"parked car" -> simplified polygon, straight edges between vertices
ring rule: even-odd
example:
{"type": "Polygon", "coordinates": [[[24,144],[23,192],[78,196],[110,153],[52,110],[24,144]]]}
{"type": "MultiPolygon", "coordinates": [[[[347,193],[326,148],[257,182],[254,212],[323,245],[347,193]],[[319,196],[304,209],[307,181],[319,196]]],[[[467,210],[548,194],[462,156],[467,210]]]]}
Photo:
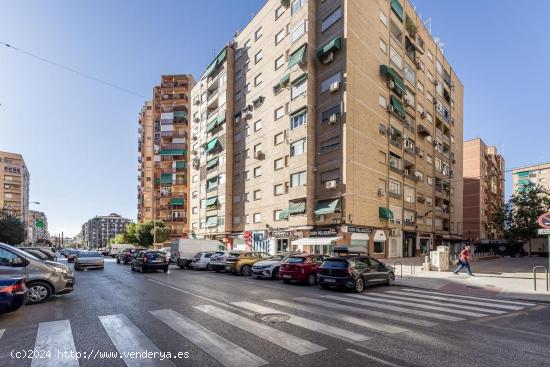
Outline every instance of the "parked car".
{"type": "Polygon", "coordinates": [[[100,249],[99,251],[102,256],[108,256],[110,252],[109,253],[109,249],[100,249]]]}
{"type": "Polygon", "coordinates": [[[74,261],[74,267],[76,271],[81,270],[85,268],[91,268],[104,269],[104,261],[103,257],[99,252],[95,251],[80,251],[74,261]]]}
{"type": "Polygon", "coordinates": [[[74,250],[76,249],[70,248],[64,248],[61,250],[61,254],[66,258],[67,258],[70,251],[74,250]]]}
{"type": "Polygon", "coordinates": [[[67,266],[59,263],[48,261],[42,261],[30,254],[7,244],[0,243],[0,278],[6,278],[25,277],[28,289],[27,294],[27,304],[41,303],[47,301],[53,294],[65,294],[73,291],[75,280],[73,271],[67,266]]]}
{"type": "Polygon", "coordinates": [[[198,252],[223,251],[226,249],[222,242],[216,240],[198,239],[181,239],[171,244],[171,261],[176,264],[182,269],[190,266],[194,257],[198,252]]]}
{"type": "Polygon", "coordinates": [[[131,271],[137,271],[142,273],[151,270],[162,270],[167,273],[169,267],[168,259],[166,255],[163,251],[153,250],[141,250],[134,259],[131,264],[131,271]]]}
{"type": "Polygon", "coordinates": [[[287,253],[278,253],[268,259],[256,262],[252,267],[252,275],[253,275],[259,278],[268,278],[277,279],[279,276],[279,270],[281,263],[290,255],[287,253]]]}
{"type": "Polygon", "coordinates": [[[71,250],[68,252],[67,259],[67,260],[70,264],[70,262],[74,262],[75,259],[77,255],[80,251],[81,250],[71,250]]]}
{"type": "Polygon", "coordinates": [[[234,250],[236,251],[224,251],[219,255],[214,255],[212,256],[208,265],[208,270],[213,270],[216,272],[225,271],[226,267],[226,261],[228,256],[232,253],[235,254],[240,253],[243,251],[238,251],[234,250]]]}
{"type": "Polygon", "coordinates": [[[42,254],[46,256],[47,260],[56,262],[58,260],[57,255],[48,248],[42,247],[19,247],[20,249],[24,251],[29,250],[38,251],[42,253],[42,254]]]}
{"type": "Polygon", "coordinates": [[[159,250],[165,253],[168,259],[169,264],[172,263],[171,254],[171,247],[164,247],[159,250]]]}
{"type": "Polygon", "coordinates": [[[120,252],[125,251],[128,249],[132,249],[136,247],[135,246],[130,244],[114,244],[110,245],[109,255],[113,257],[113,258],[117,257],[117,256],[120,252]]]}
{"type": "Polygon", "coordinates": [[[129,248],[119,253],[116,258],[117,258],[116,262],[119,264],[122,263],[126,265],[127,264],[131,263],[135,257],[140,252],[146,250],[144,249],[129,248]]]}
{"type": "Polygon", "coordinates": [[[317,279],[318,283],[323,289],[327,289],[333,286],[342,287],[354,290],[356,292],[361,293],[366,285],[382,284],[393,285],[395,279],[394,270],[381,262],[367,255],[359,254],[360,255],[336,256],[325,259],[319,270],[317,279]]]}
{"type": "Polygon", "coordinates": [[[226,272],[248,276],[252,274],[252,268],[253,264],[261,260],[269,259],[271,256],[270,254],[263,252],[256,252],[246,251],[237,253],[231,252],[226,259],[226,272]]]}
{"type": "Polygon", "coordinates": [[[25,277],[18,277],[16,278],[0,278],[0,314],[5,313],[16,311],[18,309],[26,303],[26,296],[27,288],[25,282],[25,277]]]}
{"type": "Polygon", "coordinates": [[[323,261],[323,256],[316,254],[309,254],[297,254],[289,256],[281,263],[279,273],[279,278],[283,280],[286,283],[295,282],[302,283],[306,283],[310,285],[315,285],[317,278],[317,272],[323,261]]]}
{"type": "Polygon", "coordinates": [[[192,261],[190,265],[193,269],[207,269],[210,262],[213,256],[222,255],[225,253],[221,251],[213,252],[209,251],[207,252],[200,252],[196,254],[192,261]]]}
{"type": "Polygon", "coordinates": [[[48,260],[48,257],[46,255],[39,251],[26,248],[19,248],[23,251],[31,254],[36,257],[40,260],[44,261],[48,260]]]}

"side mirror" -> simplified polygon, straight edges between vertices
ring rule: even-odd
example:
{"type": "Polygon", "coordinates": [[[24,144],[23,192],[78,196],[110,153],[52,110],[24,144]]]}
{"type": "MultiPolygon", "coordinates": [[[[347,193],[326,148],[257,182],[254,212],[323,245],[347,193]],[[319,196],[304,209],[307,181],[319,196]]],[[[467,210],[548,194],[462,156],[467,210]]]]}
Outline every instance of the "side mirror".
{"type": "Polygon", "coordinates": [[[18,257],[11,259],[11,266],[14,267],[21,267],[25,266],[25,263],[23,259],[19,257],[18,257]]]}

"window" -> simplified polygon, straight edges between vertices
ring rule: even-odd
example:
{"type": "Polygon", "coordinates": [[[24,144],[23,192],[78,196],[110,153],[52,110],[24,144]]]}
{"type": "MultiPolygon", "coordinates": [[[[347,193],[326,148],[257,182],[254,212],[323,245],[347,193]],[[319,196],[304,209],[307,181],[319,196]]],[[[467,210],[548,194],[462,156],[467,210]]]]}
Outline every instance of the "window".
{"type": "Polygon", "coordinates": [[[293,15],[299,10],[306,4],[307,0],[293,0],[291,6],[291,15],[293,15]]]}
{"type": "Polygon", "coordinates": [[[192,214],[197,214],[198,212],[198,206],[197,208],[196,206],[192,208],[192,214]]]}
{"type": "Polygon", "coordinates": [[[262,82],[262,75],[261,73],[257,75],[254,80],[254,84],[255,86],[259,86],[262,82]]]}
{"type": "Polygon", "coordinates": [[[18,258],[18,256],[13,253],[3,249],[0,249],[0,265],[5,266],[11,266],[13,260],[18,258]]]}
{"type": "Polygon", "coordinates": [[[275,70],[277,70],[285,64],[285,60],[284,55],[280,55],[275,61],[275,70]]]}
{"type": "Polygon", "coordinates": [[[262,55],[262,50],[258,51],[255,55],[255,64],[256,64],[260,61],[261,61],[263,56],[262,55]]]}
{"type": "Polygon", "coordinates": [[[250,158],[249,151],[249,149],[245,149],[247,150],[244,150],[243,155],[244,158],[247,159],[245,158],[250,158]]]}
{"type": "Polygon", "coordinates": [[[233,203],[239,203],[240,201],[240,196],[238,195],[234,195],[233,198],[233,203]]]}
{"type": "Polygon", "coordinates": [[[249,202],[250,200],[250,196],[248,192],[245,192],[244,196],[244,200],[245,202],[249,202]]]}
{"type": "Polygon", "coordinates": [[[259,143],[255,145],[254,146],[253,151],[255,156],[261,149],[261,143],[259,143]]]}
{"type": "Polygon", "coordinates": [[[433,56],[432,54],[428,49],[427,53],[427,57],[433,62],[433,56]]]}
{"type": "Polygon", "coordinates": [[[254,131],[256,132],[260,130],[261,130],[262,126],[262,122],[263,121],[259,120],[254,123],[254,131]]]}
{"type": "Polygon", "coordinates": [[[247,61],[244,66],[244,71],[245,73],[249,71],[250,69],[250,63],[251,62],[247,61]]]}
{"type": "Polygon", "coordinates": [[[384,53],[385,55],[387,52],[387,43],[382,39],[380,39],[379,42],[379,47],[384,53]]]}
{"type": "Polygon", "coordinates": [[[381,254],[379,253],[384,253],[385,249],[385,242],[375,241],[374,243],[373,252],[376,253],[381,254]]]}
{"type": "Polygon", "coordinates": [[[417,83],[417,87],[420,92],[423,93],[424,93],[424,86],[419,80],[417,83]]]}
{"type": "Polygon", "coordinates": [[[391,179],[389,181],[389,192],[396,195],[401,195],[401,183],[395,180],[391,179]]]}
{"type": "Polygon", "coordinates": [[[307,21],[303,21],[294,27],[291,31],[291,42],[294,42],[300,38],[306,31],[307,33],[307,21]]]}
{"type": "Polygon", "coordinates": [[[278,185],[274,185],[274,195],[277,196],[284,194],[284,188],[283,184],[276,184],[278,185]]]}
{"type": "Polygon", "coordinates": [[[275,146],[280,144],[284,142],[284,132],[283,132],[276,134],[274,137],[274,144],[275,146]]]}
{"type": "Polygon", "coordinates": [[[337,118],[341,116],[342,114],[342,105],[343,104],[339,103],[338,104],[326,110],[321,113],[321,123],[325,123],[328,122],[331,117],[331,116],[335,116],[337,118]]]}
{"type": "Polygon", "coordinates": [[[241,217],[239,216],[234,216],[233,219],[233,224],[236,224],[234,225],[240,224],[241,217]]]}
{"type": "Polygon", "coordinates": [[[339,7],[336,9],[323,20],[321,24],[321,32],[323,32],[336,22],[342,17],[342,12],[341,7],[339,7]]]}
{"type": "Polygon", "coordinates": [[[381,10],[379,13],[379,18],[382,23],[387,27],[388,23],[387,22],[387,17],[381,10]]]}
{"type": "Polygon", "coordinates": [[[247,213],[245,216],[245,224],[249,224],[249,216],[247,213]]]}
{"type": "Polygon", "coordinates": [[[340,179],[340,169],[338,168],[336,169],[334,169],[322,172],[321,173],[320,177],[321,183],[326,183],[324,182],[335,180],[335,181],[339,181],[340,179]]]}
{"type": "Polygon", "coordinates": [[[404,77],[410,82],[411,82],[413,86],[416,84],[416,74],[411,67],[410,67],[406,64],[405,63],[404,70],[404,77]]]}
{"type": "Polygon", "coordinates": [[[342,79],[342,75],[340,71],[339,71],[325,79],[321,82],[321,93],[323,93],[329,90],[331,85],[334,83],[340,83],[342,79]]]}
{"type": "Polygon", "coordinates": [[[423,181],[424,179],[424,175],[422,171],[418,170],[416,170],[415,175],[417,177],[418,181],[423,181]]]}
{"type": "Polygon", "coordinates": [[[196,183],[198,179],[197,175],[193,175],[192,178],[192,183],[196,183]]]}
{"type": "Polygon", "coordinates": [[[250,83],[247,83],[244,88],[244,93],[247,94],[250,92],[250,83]]]}
{"type": "Polygon", "coordinates": [[[340,136],[338,136],[322,141],[321,142],[320,153],[325,153],[339,149],[340,145],[340,136]]]}
{"type": "Polygon", "coordinates": [[[255,41],[259,40],[261,37],[263,33],[262,28],[261,26],[260,28],[256,30],[255,35],[255,41]]]}
{"type": "Polygon", "coordinates": [[[389,163],[390,167],[393,167],[397,169],[401,169],[401,157],[398,156],[392,152],[390,152],[389,159],[389,163]]]}
{"type": "Polygon", "coordinates": [[[399,71],[401,71],[403,67],[403,62],[401,57],[397,51],[392,47],[390,45],[390,56],[391,64],[399,71]]]}
{"type": "Polygon", "coordinates": [[[249,180],[250,179],[250,175],[249,171],[245,171],[243,174],[243,181],[249,180]]]}
{"type": "Polygon", "coordinates": [[[306,94],[307,90],[307,76],[304,76],[299,78],[292,83],[291,90],[291,99],[293,100],[297,98],[297,97],[301,95],[306,94]]]}
{"type": "Polygon", "coordinates": [[[261,191],[262,190],[256,190],[253,192],[253,196],[254,200],[260,200],[262,198],[261,191]]]}
{"type": "Polygon", "coordinates": [[[306,109],[303,109],[302,111],[291,116],[291,129],[294,129],[305,124],[307,121],[307,113],[306,109]]]}
{"type": "Polygon", "coordinates": [[[280,215],[282,212],[282,210],[278,209],[280,210],[274,210],[273,213],[273,219],[276,221],[282,220],[281,218],[280,220],[280,215]]]}
{"type": "Polygon", "coordinates": [[[278,7],[275,12],[275,18],[276,20],[284,13],[285,9],[286,8],[282,5],[278,7]]]}
{"type": "Polygon", "coordinates": [[[254,169],[254,177],[260,177],[262,173],[261,168],[262,167],[257,167],[255,168],[254,169]]]}
{"type": "Polygon", "coordinates": [[[441,64],[437,59],[436,62],[436,70],[438,74],[443,75],[443,69],[441,64]]]}
{"type": "Polygon", "coordinates": [[[413,187],[406,185],[404,187],[404,196],[405,202],[412,203],[416,202],[415,201],[415,191],[414,187],[413,187]]]}
{"type": "Polygon", "coordinates": [[[253,219],[254,223],[260,223],[261,221],[261,214],[259,213],[254,213],[253,215],[253,219]]]}
{"type": "Polygon", "coordinates": [[[427,176],[427,184],[429,185],[433,185],[433,178],[431,176],[427,176]]]}
{"type": "Polygon", "coordinates": [[[275,45],[278,45],[284,38],[286,34],[285,29],[281,29],[275,36],[275,45]]]}
{"type": "Polygon", "coordinates": [[[384,108],[388,107],[387,106],[387,104],[386,97],[385,97],[381,95],[379,95],[379,105],[383,107],[384,108]]]}
{"type": "Polygon", "coordinates": [[[291,175],[290,185],[291,187],[304,186],[307,184],[306,179],[306,171],[301,171],[303,172],[298,172],[291,175]]]}
{"type": "Polygon", "coordinates": [[[433,204],[432,198],[430,197],[426,197],[426,205],[431,207],[433,204]]]}
{"type": "Polygon", "coordinates": [[[291,157],[299,155],[304,154],[306,150],[306,138],[304,138],[290,144],[290,155],[291,157]]]}
{"type": "Polygon", "coordinates": [[[284,158],[280,158],[275,160],[274,161],[274,170],[276,171],[281,169],[284,168],[284,158]]]}
{"type": "Polygon", "coordinates": [[[283,117],[285,114],[284,106],[282,106],[278,108],[274,111],[274,116],[275,120],[277,120],[283,117]]]}

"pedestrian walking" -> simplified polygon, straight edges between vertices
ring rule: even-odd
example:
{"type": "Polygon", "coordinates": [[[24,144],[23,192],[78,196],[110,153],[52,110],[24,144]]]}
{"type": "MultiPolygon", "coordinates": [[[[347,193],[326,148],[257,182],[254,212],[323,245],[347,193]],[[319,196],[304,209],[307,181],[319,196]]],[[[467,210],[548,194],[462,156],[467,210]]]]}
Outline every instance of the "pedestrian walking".
{"type": "Polygon", "coordinates": [[[465,267],[470,275],[473,276],[469,262],[472,258],[470,249],[471,249],[469,245],[468,245],[460,252],[459,257],[458,265],[454,272],[457,276],[461,269],[465,267]]]}

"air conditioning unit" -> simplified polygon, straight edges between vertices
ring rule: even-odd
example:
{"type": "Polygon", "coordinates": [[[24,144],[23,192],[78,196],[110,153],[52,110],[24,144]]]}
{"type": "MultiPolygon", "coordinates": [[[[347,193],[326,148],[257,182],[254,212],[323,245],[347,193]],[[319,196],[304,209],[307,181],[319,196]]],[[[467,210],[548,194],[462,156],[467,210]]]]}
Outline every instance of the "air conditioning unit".
{"type": "Polygon", "coordinates": [[[241,119],[241,118],[242,117],[239,116],[235,117],[234,121],[236,125],[240,123],[241,119]]]}
{"type": "Polygon", "coordinates": [[[334,59],[334,53],[332,52],[330,52],[323,57],[321,61],[323,64],[327,64],[331,63],[334,59]]]}
{"type": "Polygon", "coordinates": [[[394,111],[394,107],[390,104],[388,104],[386,108],[388,112],[392,112],[394,111]]]}
{"type": "Polygon", "coordinates": [[[416,68],[419,70],[422,69],[423,64],[422,63],[422,62],[418,57],[415,61],[416,68]]]}
{"type": "Polygon", "coordinates": [[[200,105],[200,103],[201,103],[199,99],[195,99],[194,102],[195,105],[200,105]]]}
{"type": "Polygon", "coordinates": [[[337,119],[337,118],[336,114],[332,114],[331,116],[330,114],[329,120],[328,120],[330,124],[335,124],[337,119]]]}
{"type": "Polygon", "coordinates": [[[393,80],[389,80],[387,83],[388,88],[393,89],[395,88],[395,82],[393,80]]]}
{"type": "Polygon", "coordinates": [[[379,125],[379,133],[383,135],[385,135],[387,131],[386,127],[384,126],[386,125],[380,124],[379,125]]]}
{"type": "Polygon", "coordinates": [[[409,175],[410,171],[407,169],[406,168],[403,172],[404,175],[407,176],[409,175]]]}
{"type": "Polygon", "coordinates": [[[246,112],[248,113],[244,114],[244,118],[247,119],[251,119],[252,117],[252,113],[250,112],[246,112]]]}
{"type": "Polygon", "coordinates": [[[423,120],[424,119],[427,117],[427,114],[424,110],[423,112],[421,112],[420,116],[423,120]]]}
{"type": "Polygon", "coordinates": [[[403,137],[404,140],[408,140],[409,138],[408,134],[407,133],[403,133],[402,137],[403,137]]]}
{"type": "Polygon", "coordinates": [[[192,155],[198,155],[198,152],[196,150],[192,150],[192,155]]]}
{"type": "Polygon", "coordinates": [[[327,181],[325,185],[326,189],[333,189],[337,187],[337,183],[336,180],[329,180],[331,181],[327,181]]]}
{"type": "Polygon", "coordinates": [[[434,85],[436,86],[440,85],[439,84],[438,80],[434,80],[434,85]]]}
{"type": "Polygon", "coordinates": [[[256,152],[254,156],[255,158],[256,159],[261,160],[263,157],[263,152],[259,150],[259,151],[256,152]]]}
{"type": "Polygon", "coordinates": [[[414,152],[415,150],[415,153],[419,154],[421,152],[421,148],[419,147],[415,147],[414,152]]]}
{"type": "Polygon", "coordinates": [[[385,194],[385,189],[383,188],[378,188],[378,191],[377,192],[378,196],[384,196],[385,194]]]}
{"type": "Polygon", "coordinates": [[[403,103],[405,107],[411,106],[410,105],[408,98],[404,98],[403,103]]]}
{"type": "Polygon", "coordinates": [[[390,236],[394,236],[394,237],[399,235],[399,231],[396,229],[391,229],[390,232],[390,236]]]}
{"type": "Polygon", "coordinates": [[[193,135],[192,138],[193,141],[196,141],[198,139],[196,135],[193,135]]]}
{"type": "Polygon", "coordinates": [[[339,90],[340,84],[341,83],[337,81],[332,83],[331,82],[329,89],[330,92],[333,93],[339,90]]]}
{"type": "Polygon", "coordinates": [[[199,123],[200,121],[201,120],[197,117],[195,117],[194,120],[195,123],[199,123]]]}

